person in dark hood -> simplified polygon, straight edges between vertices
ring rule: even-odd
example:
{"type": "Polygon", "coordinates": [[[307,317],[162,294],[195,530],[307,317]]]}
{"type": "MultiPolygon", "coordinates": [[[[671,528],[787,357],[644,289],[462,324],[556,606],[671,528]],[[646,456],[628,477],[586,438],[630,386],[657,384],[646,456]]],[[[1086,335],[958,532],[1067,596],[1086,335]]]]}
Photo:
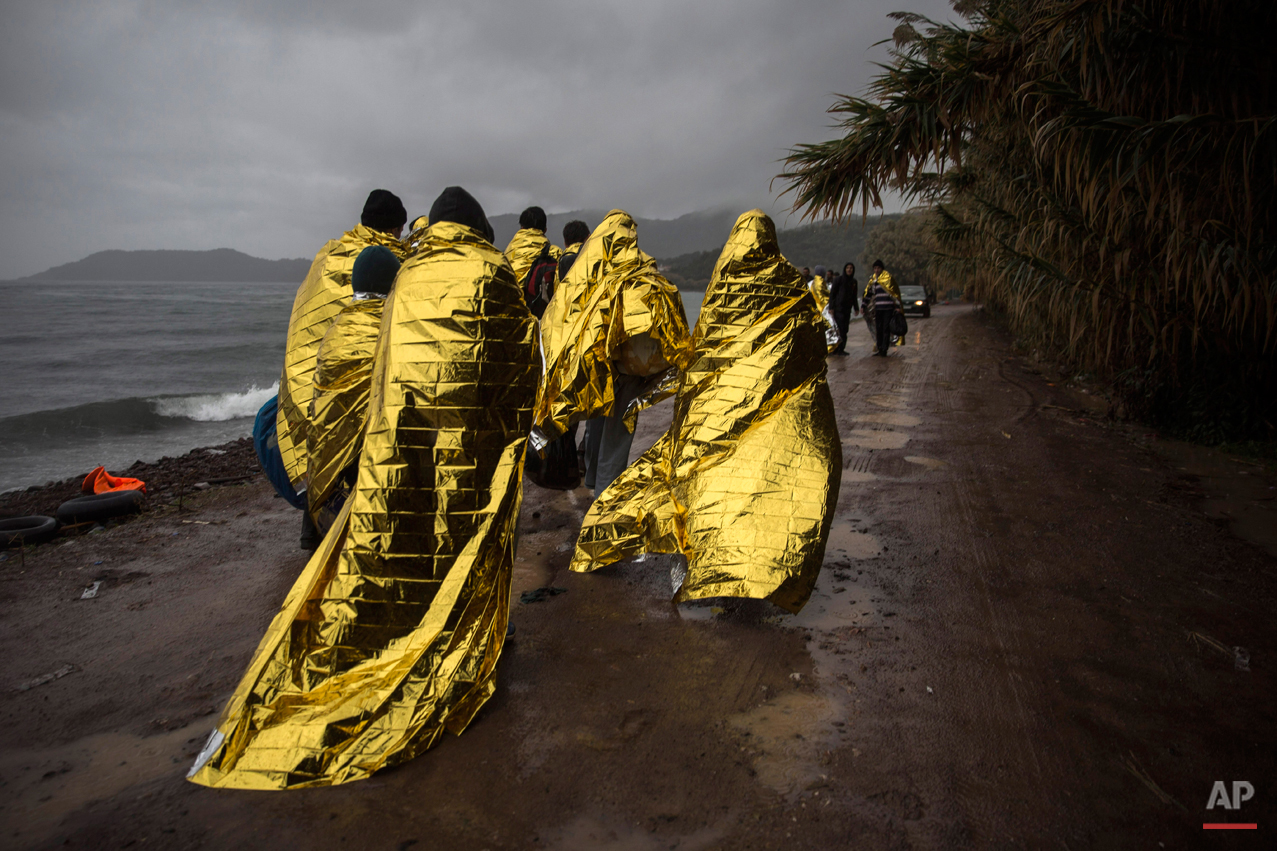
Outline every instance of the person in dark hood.
{"type": "Polygon", "coordinates": [[[463,188],[456,185],[446,188],[434,202],[428,215],[431,223],[447,221],[470,227],[480,233],[491,243],[494,238],[494,232],[481,205],[463,188]]]}
{"type": "Polygon", "coordinates": [[[375,189],[369,194],[361,214],[361,224],[366,227],[391,234],[397,238],[402,235],[403,227],[407,220],[407,212],[400,199],[390,191],[382,189],[375,189]]]}
{"type": "MultiPolygon", "coordinates": [[[[315,258],[295,297],[291,315],[279,388],[275,431],[280,463],[299,501],[292,504],[305,506],[309,413],[318,350],[324,335],[351,297],[350,283],[353,265],[361,251],[370,246],[381,246],[400,257],[405,251],[400,239],[408,214],[400,199],[387,189],[374,189],[369,193],[360,215],[360,223],[337,239],[327,242],[315,258]]],[[[308,513],[304,511],[300,545],[306,550],[318,546],[320,537],[308,513]]],[[[273,462],[263,461],[264,469],[273,468],[273,462]]]]}
{"type": "Polygon", "coordinates": [[[858,312],[858,282],[855,276],[855,265],[849,262],[844,265],[842,273],[835,278],[830,291],[831,308],[839,334],[839,341],[832,354],[846,355],[845,347],[852,315],[858,312]]]}

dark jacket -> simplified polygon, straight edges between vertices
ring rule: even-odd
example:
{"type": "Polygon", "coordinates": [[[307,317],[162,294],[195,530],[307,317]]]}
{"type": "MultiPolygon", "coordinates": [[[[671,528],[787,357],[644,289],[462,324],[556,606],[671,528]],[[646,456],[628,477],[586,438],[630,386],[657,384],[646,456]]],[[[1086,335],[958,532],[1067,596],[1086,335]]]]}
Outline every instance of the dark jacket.
{"type": "Polygon", "coordinates": [[[830,293],[831,310],[836,321],[844,326],[848,323],[852,314],[855,310],[859,289],[858,280],[853,276],[839,274],[834,280],[830,293]]]}

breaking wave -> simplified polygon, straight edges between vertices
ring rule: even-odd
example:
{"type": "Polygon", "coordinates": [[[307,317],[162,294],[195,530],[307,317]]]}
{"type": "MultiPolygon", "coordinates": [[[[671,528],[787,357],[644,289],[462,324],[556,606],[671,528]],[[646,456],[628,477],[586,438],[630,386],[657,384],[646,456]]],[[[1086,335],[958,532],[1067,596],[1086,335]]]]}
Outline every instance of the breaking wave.
{"type": "MultiPolygon", "coordinates": [[[[36,412],[0,419],[0,464],[7,453],[23,454],[62,448],[71,443],[86,443],[123,436],[187,430],[201,423],[210,424],[251,420],[266,401],[277,392],[277,385],[262,389],[254,385],[242,392],[142,398],[136,397],[36,412]]],[[[251,422],[244,422],[244,434],[251,428],[251,422]]]]}
{"type": "Polygon", "coordinates": [[[201,422],[221,422],[234,419],[254,417],[265,402],[278,393],[278,381],[266,389],[253,385],[245,392],[174,397],[161,397],[148,400],[154,407],[155,413],[162,417],[183,418],[201,422]]]}

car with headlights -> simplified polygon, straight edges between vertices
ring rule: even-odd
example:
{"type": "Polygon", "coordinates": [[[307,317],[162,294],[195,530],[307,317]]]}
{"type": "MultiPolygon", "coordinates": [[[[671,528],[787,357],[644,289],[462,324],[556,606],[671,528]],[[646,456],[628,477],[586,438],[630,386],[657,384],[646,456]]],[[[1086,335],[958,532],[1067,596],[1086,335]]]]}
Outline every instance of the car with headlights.
{"type": "Polygon", "coordinates": [[[931,312],[930,301],[924,287],[919,285],[900,285],[900,293],[903,304],[904,313],[919,313],[925,318],[929,317],[931,312]]]}

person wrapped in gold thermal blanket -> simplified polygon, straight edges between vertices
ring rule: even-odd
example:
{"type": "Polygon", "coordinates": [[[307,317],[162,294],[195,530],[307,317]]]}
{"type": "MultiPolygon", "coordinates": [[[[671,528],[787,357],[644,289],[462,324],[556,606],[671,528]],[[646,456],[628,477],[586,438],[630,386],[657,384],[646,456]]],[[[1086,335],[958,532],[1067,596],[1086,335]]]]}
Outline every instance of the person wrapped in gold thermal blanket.
{"type": "Polygon", "coordinates": [[[322,340],[317,357],[307,448],[308,509],[320,533],[326,533],[339,513],[354,483],[366,420],[374,353],[381,326],[384,301],[389,292],[401,264],[395,254],[383,246],[370,246],[362,251],[354,263],[351,277],[352,301],[341,310],[322,340]]]}
{"type": "MultiPolygon", "coordinates": [[[[520,286],[525,286],[527,276],[533,265],[543,254],[556,263],[563,254],[563,250],[552,244],[546,235],[548,220],[544,210],[536,205],[522,211],[519,221],[519,229],[514,235],[507,246],[504,253],[520,286]]],[[[536,294],[530,294],[525,291],[525,299],[536,294]]]]}
{"type": "Polygon", "coordinates": [[[837,347],[840,337],[835,319],[833,315],[830,297],[830,289],[831,279],[825,266],[818,265],[814,267],[814,276],[808,284],[808,288],[815,300],[817,310],[826,323],[825,332],[826,342],[830,351],[837,347]]]}
{"type": "Polygon", "coordinates": [[[549,441],[565,433],[572,423],[588,420],[586,446],[586,485],[600,492],[625,468],[633,435],[633,421],[625,422],[626,407],[643,395],[645,403],[656,397],[643,394],[689,362],[691,348],[685,312],[677,288],[658,273],[655,261],[638,247],[636,223],[625,211],[612,210],[583,244],[574,262],[560,282],[540,322],[546,371],[535,413],[534,442],[549,441]]]}
{"type": "Polygon", "coordinates": [[[862,311],[867,325],[875,340],[876,354],[886,357],[889,345],[902,346],[905,342],[904,337],[892,333],[891,324],[892,315],[903,312],[903,303],[898,287],[887,270],[882,260],[874,260],[871,275],[866,285],[863,295],[862,311]]]}
{"type": "Polygon", "coordinates": [[[369,194],[361,216],[361,223],[338,239],[329,241],[316,256],[304,281],[297,292],[290,318],[283,369],[279,385],[277,423],[277,439],[282,461],[289,478],[300,492],[305,478],[309,405],[313,391],[312,382],[318,348],[324,335],[339,312],[350,300],[350,277],[355,258],[369,245],[383,245],[402,258],[403,250],[399,237],[408,216],[400,200],[387,190],[378,189],[369,194]]]}
{"type": "Polygon", "coordinates": [[[584,521],[570,569],[583,573],[643,552],[684,554],[688,570],[675,599],[681,601],[723,596],[766,599],[794,613],[808,600],[821,566],[840,484],[841,450],[832,401],[826,378],[824,324],[798,271],[781,256],[772,220],[758,209],[740,216],[713,272],[694,333],[695,357],[680,379],[670,429],[593,503],[584,521]]]}
{"type": "Polygon", "coordinates": [[[188,777],[207,786],[271,790],[329,785],[361,779],[426,750],[446,731],[459,735],[493,692],[496,666],[505,641],[521,484],[520,476],[539,370],[534,324],[503,255],[482,234],[491,232],[480,205],[460,187],[449,187],[434,204],[427,242],[402,268],[384,308],[383,328],[376,351],[367,426],[355,488],[338,519],[288,595],[188,777]]]}

